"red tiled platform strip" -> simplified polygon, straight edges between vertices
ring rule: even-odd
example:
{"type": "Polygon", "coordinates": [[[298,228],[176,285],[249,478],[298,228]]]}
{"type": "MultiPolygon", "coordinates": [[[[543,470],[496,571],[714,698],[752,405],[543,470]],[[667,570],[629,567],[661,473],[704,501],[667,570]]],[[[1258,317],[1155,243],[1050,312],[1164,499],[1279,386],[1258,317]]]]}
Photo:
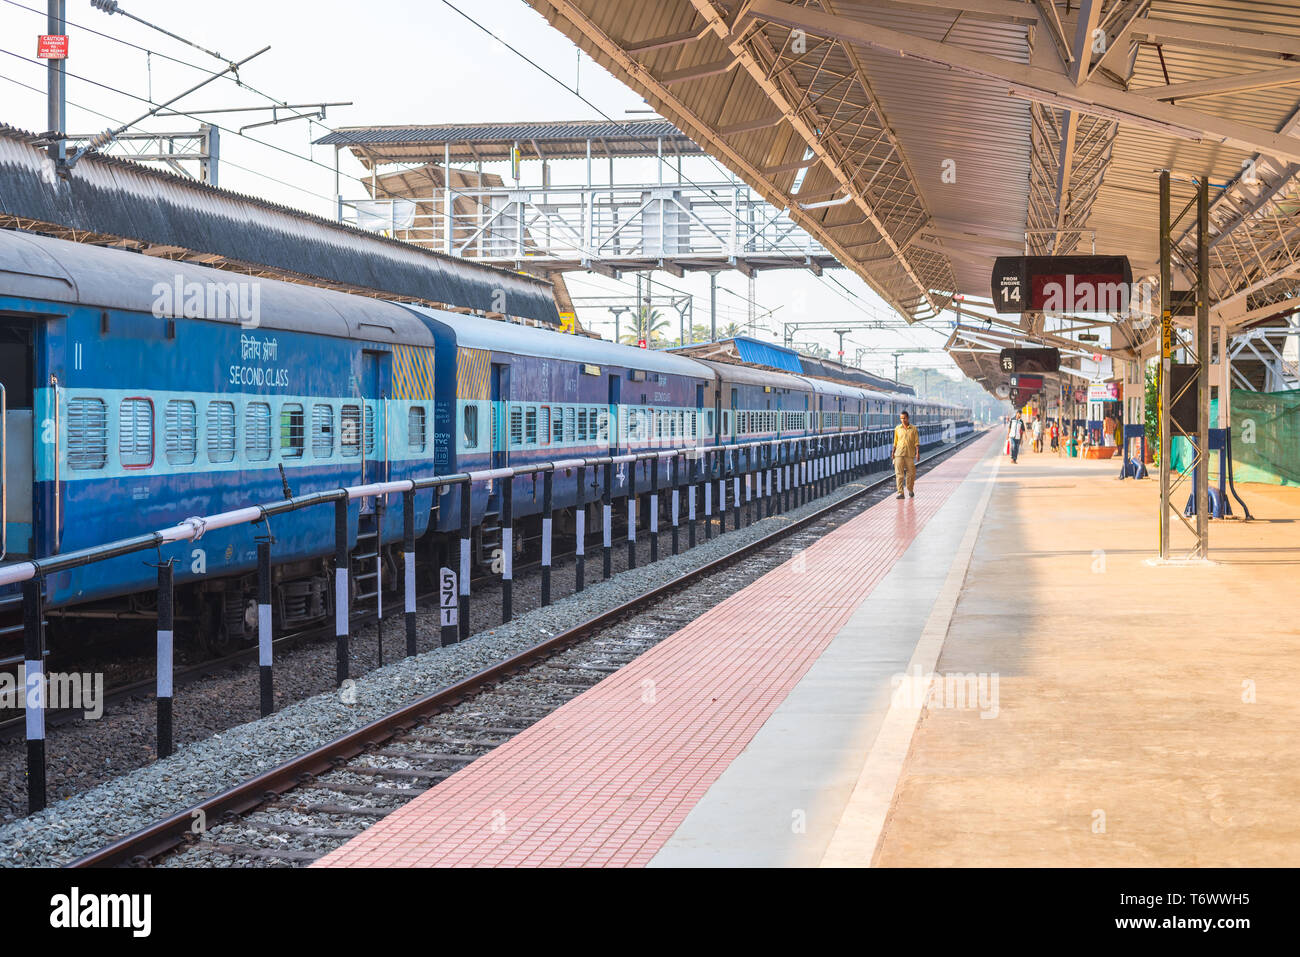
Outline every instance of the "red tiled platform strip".
{"type": "Polygon", "coordinates": [[[387,817],[318,862],[318,866],[640,866],[648,862],[724,770],[735,759],[926,523],[990,447],[986,438],[955,455],[920,479],[917,498],[900,503],[892,497],[870,508],[525,731],[387,817]]]}

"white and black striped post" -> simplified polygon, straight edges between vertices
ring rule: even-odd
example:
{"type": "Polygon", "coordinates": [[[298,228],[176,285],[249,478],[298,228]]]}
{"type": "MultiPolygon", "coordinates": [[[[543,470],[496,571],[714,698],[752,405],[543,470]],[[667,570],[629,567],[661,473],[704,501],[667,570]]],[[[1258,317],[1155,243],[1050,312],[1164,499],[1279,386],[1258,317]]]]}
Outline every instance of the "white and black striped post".
{"type": "Polygon", "coordinates": [[[260,714],[264,717],[270,715],[274,710],[273,685],[273,640],[271,538],[267,535],[257,541],[258,585],[258,625],[260,714]]]}
{"type": "Polygon", "coordinates": [[[712,516],[713,472],[716,459],[716,453],[706,452],[703,473],[704,524],[706,541],[711,540],[712,536],[712,516]]]}
{"type": "Polygon", "coordinates": [[[729,466],[730,453],[720,453],[718,463],[718,478],[717,482],[718,492],[718,500],[717,505],[719,521],[719,534],[724,534],[726,530],[726,504],[727,496],[726,491],[727,479],[726,472],[729,466]]]}
{"type": "MultiPolygon", "coordinates": [[[[469,607],[470,603],[470,579],[472,532],[471,520],[472,504],[472,482],[468,478],[461,484],[460,495],[460,554],[458,584],[459,599],[458,624],[459,640],[464,641],[470,637],[469,607]]],[[[445,646],[447,633],[444,629],[441,638],[445,646]]]]}
{"type": "Polygon", "coordinates": [[[635,459],[628,464],[627,521],[627,549],[628,557],[627,561],[628,569],[636,569],[636,539],[637,517],[636,469],[637,463],[635,459]]]}
{"type": "Polygon", "coordinates": [[[585,467],[579,466],[576,471],[575,532],[575,593],[583,590],[585,586],[585,548],[586,528],[585,489],[585,467]]]}
{"type": "Polygon", "coordinates": [[[687,487],[688,505],[688,548],[694,548],[696,544],[696,510],[697,488],[699,483],[700,463],[700,457],[697,453],[694,459],[688,459],[688,483],[687,487]]]}
{"type": "Polygon", "coordinates": [[[739,530],[741,526],[741,482],[740,473],[743,467],[740,459],[741,452],[737,450],[736,457],[733,461],[732,476],[732,494],[733,530],[739,530]]]}
{"type": "Polygon", "coordinates": [[[671,482],[672,486],[670,510],[671,516],[671,546],[673,556],[678,555],[680,550],[679,535],[680,503],[680,455],[674,455],[671,464],[671,482]]]}
{"type": "Polygon", "coordinates": [[[413,489],[403,493],[404,610],[404,615],[406,642],[406,653],[408,657],[416,654],[418,650],[418,631],[416,589],[415,501],[415,493],[413,489]]]}
{"type": "Polygon", "coordinates": [[[612,495],[613,467],[612,463],[607,463],[604,468],[604,487],[602,495],[603,527],[603,579],[608,580],[612,575],[612,495]]]}
{"type": "Polygon", "coordinates": [[[651,490],[649,502],[650,561],[654,564],[658,559],[658,544],[659,534],[658,530],[659,512],[659,471],[660,459],[656,456],[650,459],[648,464],[651,470],[651,490]]]}
{"type": "Polygon", "coordinates": [[[501,533],[501,551],[502,623],[508,623],[512,618],[513,554],[513,474],[503,479],[502,490],[501,533]]]}
{"type": "Polygon", "coordinates": [[[348,542],[348,499],[345,494],[335,500],[335,615],[336,637],[336,683],[340,686],[349,678],[349,566],[350,560],[348,542]]]}
{"type": "Polygon", "coordinates": [[[28,814],[38,812],[46,807],[45,690],[44,669],[44,636],[43,583],[40,578],[33,578],[23,583],[24,635],[24,700],[27,755],[28,814]]]}
{"type": "Polygon", "coordinates": [[[172,561],[159,561],[158,572],[156,670],[157,752],[159,759],[172,755],[174,748],[173,722],[174,622],[174,575],[172,561]]]}
{"type": "Polygon", "coordinates": [[[551,593],[553,510],[553,470],[548,469],[543,475],[543,496],[541,556],[541,605],[546,606],[551,603],[551,593]]]}
{"type": "Polygon", "coordinates": [[[376,602],[376,616],[375,620],[377,667],[382,667],[384,663],[383,646],[383,565],[382,544],[384,504],[386,496],[376,497],[375,514],[376,540],[375,578],[376,588],[375,598],[376,602]]]}

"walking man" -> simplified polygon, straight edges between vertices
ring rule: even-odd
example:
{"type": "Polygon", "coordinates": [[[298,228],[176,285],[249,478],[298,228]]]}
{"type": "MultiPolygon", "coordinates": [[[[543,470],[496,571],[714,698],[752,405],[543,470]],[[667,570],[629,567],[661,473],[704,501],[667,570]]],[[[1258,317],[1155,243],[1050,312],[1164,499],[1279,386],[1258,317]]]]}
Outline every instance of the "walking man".
{"type": "Polygon", "coordinates": [[[896,479],[896,499],[903,499],[905,488],[907,495],[914,497],[914,486],[916,475],[916,466],[919,461],[919,435],[916,428],[910,424],[909,414],[904,411],[899,413],[899,425],[895,428],[892,454],[896,479]]]}
{"type": "Polygon", "coordinates": [[[1021,413],[1017,412],[1014,418],[1010,423],[1008,435],[1010,442],[1010,455],[1013,463],[1017,463],[1020,446],[1024,435],[1024,424],[1021,413]]]}

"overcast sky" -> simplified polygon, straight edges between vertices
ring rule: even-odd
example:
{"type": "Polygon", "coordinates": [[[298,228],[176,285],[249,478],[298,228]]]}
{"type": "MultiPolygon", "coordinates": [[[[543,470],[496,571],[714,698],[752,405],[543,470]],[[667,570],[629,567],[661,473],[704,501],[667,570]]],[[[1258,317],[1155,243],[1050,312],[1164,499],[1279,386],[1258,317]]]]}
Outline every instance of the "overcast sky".
{"type": "MultiPolygon", "coordinates": [[[[230,0],[203,3],[168,0],[121,0],[120,7],[234,61],[270,44],[271,49],[239,70],[243,82],[261,93],[289,103],[351,101],[351,106],[331,108],[324,123],[330,127],[379,124],[426,124],[645,117],[646,103],[586,57],[521,0],[373,0],[363,4],[338,0],[230,0]],[[564,87],[576,88],[595,109],[564,87]],[[556,76],[551,80],[524,56],[556,76]],[[457,9],[501,39],[494,39],[457,9]]],[[[203,71],[165,58],[173,57],[212,71],[221,61],[120,15],[107,16],[85,0],[67,0],[70,42],[68,112],[71,132],[90,133],[131,120],[202,80],[203,71]]],[[[334,216],[334,150],[309,144],[328,130],[305,119],[237,134],[239,127],[271,116],[234,113],[214,118],[229,131],[221,133],[221,186],[329,216],[334,216]]],[[[820,279],[803,270],[760,273],[754,294],[760,311],[776,310],[766,323],[772,340],[780,321],[869,319],[893,314],[865,284],[846,270],[829,271],[820,279]]],[[[37,132],[46,129],[45,66],[34,61],[37,34],[45,32],[44,0],[0,1],[0,122],[37,132]]],[[[892,374],[895,348],[940,347],[947,335],[946,321],[941,330],[917,326],[904,331],[857,331],[846,337],[847,359],[860,347],[877,349],[863,358],[864,368],[892,374]]],[[[268,105],[267,96],[219,79],[175,104],[175,109],[192,110],[268,105]]],[[[719,275],[719,325],[746,319],[748,282],[739,272],[719,275]]],[[[634,276],[617,281],[585,273],[569,273],[573,296],[634,294],[634,276]]],[[[656,272],[655,281],[696,295],[696,323],[708,322],[708,280],[704,273],[683,278],[656,272]]],[[[361,166],[344,153],[342,194],[355,199],[365,195],[361,166]]],[[[944,354],[905,354],[902,366],[956,369],[944,354]]],[[[194,118],[148,119],[140,128],[156,131],[195,129],[194,118]]],[[[723,170],[702,159],[687,169],[688,179],[723,179],[723,170]]],[[[606,311],[583,311],[582,322],[609,337],[613,330],[606,311]]],[[[829,332],[805,335],[835,351],[837,338],[829,332]]],[[[576,163],[556,172],[556,181],[582,175],[576,163]]]]}

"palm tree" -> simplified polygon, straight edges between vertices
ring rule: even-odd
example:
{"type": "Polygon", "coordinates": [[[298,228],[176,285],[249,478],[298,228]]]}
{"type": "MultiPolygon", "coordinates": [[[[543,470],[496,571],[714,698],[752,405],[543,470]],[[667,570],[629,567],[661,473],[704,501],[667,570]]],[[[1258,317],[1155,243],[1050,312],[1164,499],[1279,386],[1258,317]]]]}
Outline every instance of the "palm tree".
{"type": "Polygon", "coordinates": [[[668,319],[664,317],[660,311],[641,307],[633,317],[633,329],[622,336],[622,342],[636,346],[641,339],[646,339],[648,347],[654,348],[665,343],[666,339],[665,332],[670,324],[668,319]]]}

